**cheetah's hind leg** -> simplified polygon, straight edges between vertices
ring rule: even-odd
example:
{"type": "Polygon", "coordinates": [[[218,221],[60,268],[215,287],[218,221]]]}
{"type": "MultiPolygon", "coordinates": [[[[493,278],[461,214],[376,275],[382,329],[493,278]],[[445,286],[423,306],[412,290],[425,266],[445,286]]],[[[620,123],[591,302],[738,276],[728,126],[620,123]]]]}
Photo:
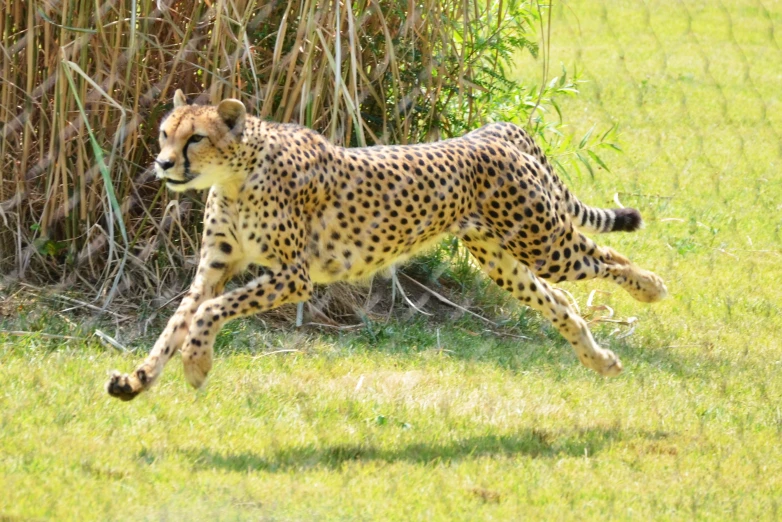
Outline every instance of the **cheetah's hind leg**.
{"type": "Polygon", "coordinates": [[[667,296],[667,287],[659,276],[636,265],[627,258],[611,248],[598,245],[594,240],[577,231],[567,235],[573,238],[557,248],[556,257],[551,256],[532,268],[539,277],[557,282],[582,280],[596,278],[610,279],[623,288],[636,300],[648,303],[659,301],[667,296]],[[568,262],[569,269],[562,270],[564,260],[568,262]]]}
{"type": "Polygon", "coordinates": [[[663,279],[651,272],[641,268],[631,262],[627,258],[610,248],[606,247],[601,247],[606,259],[606,272],[614,281],[625,289],[636,300],[649,303],[660,301],[667,296],[668,291],[663,279]]]}
{"type": "Polygon", "coordinates": [[[468,248],[478,260],[483,269],[499,286],[508,291],[521,302],[542,313],[571,345],[582,364],[604,376],[616,376],[622,371],[622,365],[618,357],[610,350],[600,347],[594,339],[585,321],[563,296],[561,292],[557,292],[543,280],[539,278],[527,267],[518,261],[499,245],[487,240],[480,240],[465,234],[463,240],[468,248]]]}

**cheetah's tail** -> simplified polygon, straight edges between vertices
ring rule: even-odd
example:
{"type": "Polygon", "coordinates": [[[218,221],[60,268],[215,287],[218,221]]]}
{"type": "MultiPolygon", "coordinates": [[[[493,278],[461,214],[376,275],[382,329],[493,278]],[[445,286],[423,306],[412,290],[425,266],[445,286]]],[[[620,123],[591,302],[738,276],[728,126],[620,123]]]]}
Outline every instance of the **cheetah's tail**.
{"type": "Polygon", "coordinates": [[[635,231],[643,227],[643,221],[640,212],[633,208],[604,209],[587,206],[571,196],[568,206],[568,212],[574,220],[574,224],[584,232],[600,233],[616,231],[626,231],[630,232],[635,231]]]}

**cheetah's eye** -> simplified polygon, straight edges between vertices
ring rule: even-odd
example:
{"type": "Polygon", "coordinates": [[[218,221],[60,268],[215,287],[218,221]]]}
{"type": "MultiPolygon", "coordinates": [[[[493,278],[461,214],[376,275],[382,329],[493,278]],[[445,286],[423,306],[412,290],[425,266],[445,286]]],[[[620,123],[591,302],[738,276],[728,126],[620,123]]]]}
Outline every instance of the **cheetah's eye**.
{"type": "Polygon", "coordinates": [[[201,141],[205,136],[201,135],[195,134],[189,138],[188,143],[196,143],[201,141]]]}
{"type": "Polygon", "coordinates": [[[163,139],[167,139],[168,136],[166,132],[165,131],[161,131],[161,135],[163,139]]]}

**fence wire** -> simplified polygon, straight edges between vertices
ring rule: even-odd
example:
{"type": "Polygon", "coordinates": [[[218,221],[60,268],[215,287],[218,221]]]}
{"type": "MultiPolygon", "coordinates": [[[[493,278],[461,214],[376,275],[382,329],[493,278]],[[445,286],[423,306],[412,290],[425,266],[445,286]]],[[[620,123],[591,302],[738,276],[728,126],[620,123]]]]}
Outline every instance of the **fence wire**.
{"type": "MultiPolygon", "coordinates": [[[[685,256],[707,242],[728,259],[749,252],[770,254],[757,262],[763,267],[775,262],[779,251],[782,108],[778,91],[782,59],[778,37],[782,7],[772,2],[591,2],[565,1],[534,5],[528,10],[540,12],[541,55],[551,76],[561,64],[570,76],[580,78],[580,96],[556,101],[573,137],[618,127],[623,154],[606,151],[609,171],[568,171],[568,180],[585,200],[602,205],[620,203],[641,208],[651,226],[663,225],[637,239],[606,239],[607,243],[641,241],[685,256]]],[[[22,3],[4,2],[3,41],[5,75],[2,82],[3,172],[0,188],[0,262],[9,271],[23,272],[32,257],[43,259],[41,266],[70,286],[85,279],[74,266],[86,275],[117,274],[116,270],[89,269],[96,252],[106,251],[108,223],[94,212],[102,197],[95,164],[89,162],[88,137],[76,116],[61,126],[41,115],[52,103],[58,111],[74,111],[63,76],[105,48],[96,28],[70,32],[70,40],[56,41],[55,32],[78,24],[91,28],[101,16],[119,13],[114,29],[133,20],[124,2],[105,3],[98,13],[59,13],[57,3],[43,3],[29,10],[22,3]],[[22,86],[8,74],[24,69],[13,62],[22,53],[39,54],[40,82],[22,86]],[[80,249],[71,253],[64,242],[39,236],[41,226],[78,242],[80,249]],[[46,202],[41,209],[19,197],[34,192],[46,202]],[[58,68],[50,49],[62,45],[61,58],[71,69],[58,68]],[[30,98],[19,95],[30,86],[30,98]],[[41,45],[28,45],[35,36],[41,45]]],[[[129,220],[129,227],[150,229],[155,237],[146,244],[136,231],[130,262],[137,274],[136,283],[125,277],[125,290],[142,280],[165,301],[180,291],[181,279],[171,267],[186,265],[192,271],[192,256],[198,250],[193,216],[201,210],[189,200],[158,204],[168,196],[149,183],[150,131],[143,118],[156,119],[156,93],[169,90],[177,78],[163,66],[171,58],[186,64],[179,77],[192,86],[201,81],[193,53],[202,53],[207,67],[213,55],[207,36],[213,28],[236,31],[237,41],[223,53],[232,65],[224,67],[233,82],[255,81],[259,93],[273,89],[261,80],[285,74],[292,62],[274,61],[281,27],[264,25],[275,11],[293,9],[305,14],[310,3],[293,2],[244,11],[251,4],[239,3],[221,17],[203,6],[184,2],[159,2],[145,6],[148,16],[135,22],[148,31],[131,38],[125,30],[110,34],[120,45],[117,52],[101,62],[96,87],[82,81],[80,95],[90,105],[98,123],[112,124],[111,99],[120,100],[129,114],[125,127],[116,131],[124,157],[113,157],[123,209],[156,208],[162,213],[136,212],[129,220]],[[192,38],[199,43],[167,47],[155,41],[189,22],[198,21],[170,42],[192,38]],[[116,67],[130,63],[146,87],[136,96],[125,96],[135,84],[116,67]],[[255,53],[269,69],[256,69],[243,53],[255,53]],[[156,256],[167,258],[152,269],[146,260],[156,256]],[[148,45],[146,59],[138,58],[144,46],[148,45]],[[236,30],[242,23],[256,32],[236,30]]],[[[392,12],[400,34],[420,39],[421,13],[437,9],[434,2],[410,11],[402,2],[392,12]]],[[[518,81],[531,86],[551,81],[540,77],[540,62],[519,57],[518,81]]],[[[302,111],[277,107],[259,94],[252,98],[255,108],[288,117],[302,111]]],[[[366,15],[355,20],[365,32],[379,38],[383,19],[366,15]]],[[[336,26],[347,11],[329,8],[316,21],[326,27],[336,26]]],[[[333,305],[338,316],[350,311],[327,293],[313,307],[322,311],[333,305]]],[[[211,77],[208,94],[213,97],[237,87],[211,77]]],[[[352,302],[376,303],[364,293],[343,289],[352,302]]],[[[425,292],[413,304],[420,306],[432,296],[425,292]]],[[[442,16],[461,12],[456,2],[442,16]]],[[[336,105],[323,109],[326,115],[340,113],[336,105]]],[[[443,268],[426,267],[436,279],[443,268]]],[[[368,64],[374,51],[365,51],[361,58],[368,64]]],[[[498,23],[488,15],[487,33],[498,23]]],[[[673,270],[681,260],[669,256],[669,265],[673,270]]],[[[324,128],[336,127],[336,119],[326,121],[324,128]]],[[[347,117],[339,128],[351,128],[347,117]]],[[[415,86],[416,78],[399,89],[415,86]]],[[[328,64],[325,52],[318,63],[328,64]]],[[[399,289],[397,281],[384,287],[399,289]]],[[[655,259],[641,250],[641,258],[655,259]]]]}

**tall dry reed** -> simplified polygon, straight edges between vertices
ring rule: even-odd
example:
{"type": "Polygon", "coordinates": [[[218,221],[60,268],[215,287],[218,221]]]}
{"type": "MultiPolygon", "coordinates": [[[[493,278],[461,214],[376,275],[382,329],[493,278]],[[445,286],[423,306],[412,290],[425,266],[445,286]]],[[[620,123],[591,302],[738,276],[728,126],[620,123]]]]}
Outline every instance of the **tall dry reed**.
{"type": "Polygon", "coordinates": [[[161,292],[162,287],[181,287],[192,269],[197,248],[201,199],[191,197],[173,198],[153,179],[149,166],[156,148],[157,126],[176,88],[181,88],[197,103],[214,103],[227,96],[242,98],[252,113],[280,122],[298,122],[321,131],[337,144],[355,145],[416,142],[461,133],[481,121],[494,88],[508,84],[507,68],[516,52],[536,49],[526,36],[538,10],[518,1],[434,0],[363,0],[356,2],[297,0],[262,3],[249,0],[109,0],[8,0],[0,1],[0,260],[0,275],[37,282],[58,282],[81,287],[108,302],[121,290],[161,292]]]}

